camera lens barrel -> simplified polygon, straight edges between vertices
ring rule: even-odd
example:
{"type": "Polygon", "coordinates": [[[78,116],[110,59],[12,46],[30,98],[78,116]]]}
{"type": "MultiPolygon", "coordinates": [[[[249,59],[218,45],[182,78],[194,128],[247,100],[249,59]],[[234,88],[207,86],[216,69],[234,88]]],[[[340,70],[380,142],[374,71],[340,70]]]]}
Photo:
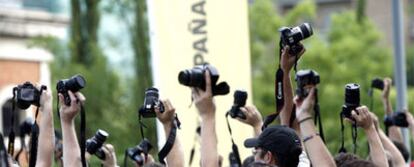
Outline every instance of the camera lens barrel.
{"type": "Polygon", "coordinates": [[[350,83],[345,86],[345,105],[350,106],[360,106],[360,86],[358,84],[354,83],[350,83]]]}

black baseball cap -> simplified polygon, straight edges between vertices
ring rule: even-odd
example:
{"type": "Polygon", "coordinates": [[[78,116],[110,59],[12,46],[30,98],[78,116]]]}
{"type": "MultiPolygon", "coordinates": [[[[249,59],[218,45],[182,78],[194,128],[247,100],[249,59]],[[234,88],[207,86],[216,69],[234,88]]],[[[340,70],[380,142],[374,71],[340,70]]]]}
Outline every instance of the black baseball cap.
{"type": "Polygon", "coordinates": [[[294,130],[288,127],[279,125],[273,125],[275,126],[270,126],[264,129],[262,133],[256,138],[246,139],[244,143],[245,147],[250,148],[257,147],[272,152],[272,154],[277,154],[275,155],[279,157],[294,156],[298,156],[301,154],[296,150],[300,149],[301,152],[301,145],[299,137],[296,134],[294,130]],[[296,154],[298,155],[291,155],[296,154]]]}

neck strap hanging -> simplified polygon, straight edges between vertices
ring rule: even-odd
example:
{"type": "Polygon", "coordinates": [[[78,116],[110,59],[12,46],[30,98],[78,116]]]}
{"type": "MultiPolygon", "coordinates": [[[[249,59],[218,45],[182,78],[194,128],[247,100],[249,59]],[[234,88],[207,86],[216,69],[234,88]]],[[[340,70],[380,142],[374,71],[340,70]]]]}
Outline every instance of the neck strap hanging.
{"type": "Polygon", "coordinates": [[[3,136],[0,132],[0,166],[9,167],[8,159],[6,151],[4,144],[4,141],[3,136]]]}
{"type": "Polygon", "coordinates": [[[160,151],[159,150],[158,157],[160,162],[165,165],[166,164],[164,160],[165,158],[169,153],[173,147],[176,137],[176,132],[178,127],[179,129],[181,124],[178,118],[176,113],[173,123],[172,121],[172,127],[168,137],[165,144],[164,145],[160,151]]]}
{"type": "Polygon", "coordinates": [[[195,153],[195,150],[198,137],[199,136],[201,132],[201,128],[199,124],[196,129],[196,132],[194,137],[193,146],[190,152],[189,165],[190,167],[191,165],[192,164],[195,153]]]}
{"type": "Polygon", "coordinates": [[[318,101],[318,89],[315,89],[315,102],[314,109],[315,115],[314,124],[317,125],[319,124],[319,132],[320,136],[324,143],[325,143],[325,139],[324,134],[322,122],[320,111],[320,109],[318,101]]]}
{"type": "Polygon", "coordinates": [[[8,144],[8,149],[7,151],[9,155],[14,155],[14,150],[15,134],[14,129],[15,111],[16,95],[17,87],[14,87],[13,90],[13,100],[12,104],[11,121],[11,127],[10,132],[8,136],[9,141],[8,144]]]}
{"type": "Polygon", "coordinates": [[[239,166],[243,165],[241,163],[240,155],[238,150],[238,146],[236,145],[232,136],[232,130],[229,122],[228,117],[230,113],[228,111],[225,116],[226,118],[227,125],[231,139],[232,145],[232,151],[233,155],[236,160],[236,161],[239,166]]]}

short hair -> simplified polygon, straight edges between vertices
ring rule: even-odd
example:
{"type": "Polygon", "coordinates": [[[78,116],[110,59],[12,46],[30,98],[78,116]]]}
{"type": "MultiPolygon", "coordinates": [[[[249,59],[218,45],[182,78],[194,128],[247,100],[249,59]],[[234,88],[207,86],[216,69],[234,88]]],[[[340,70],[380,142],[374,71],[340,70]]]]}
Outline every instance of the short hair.
{"type": "Polygon", "coordinates": [[[376,166],[373,162],[365,160],[358,159],[354,159],[354,160],[347,161],[340,166],[337,167],[376,167],[376,166]]]}
{"type": "Polygon", "coordinates": [[[405,162],[409,162],[408,161],[410,157],[410,152],[409,154],[408,150],[403,143],[396,141],[393,140],[394,145],[396,146],[401,153],[405,161],[405,162]]]}
{"type": "Polygon", "coordinates": [[[274,166],[261,162],[253,162],[249,164],[248,167],[272,167],[274,166]]]}
{"type": "Polygon", "coordinates": [[[253,161],[255,160],[253,155],[250,156],[247,157],[247,159],[246,157],[242,163],[242,167],[248,167],[251,163],[255,162],[253,161]]]}
{"type": "Polygon", "coordinates": [[[339,167],[346,163],[346,162],[360,159],[357,155],[349,153],[340,153],[336,155],[334,159],[337,166],[338,167],[339,167]]]}

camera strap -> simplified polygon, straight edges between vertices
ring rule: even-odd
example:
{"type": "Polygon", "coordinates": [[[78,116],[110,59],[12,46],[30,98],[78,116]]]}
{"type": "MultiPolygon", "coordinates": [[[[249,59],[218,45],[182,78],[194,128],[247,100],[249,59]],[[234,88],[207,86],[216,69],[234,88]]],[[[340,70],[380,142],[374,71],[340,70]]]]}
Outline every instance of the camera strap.
{"type": "Polygon", "coordinates": [[[166,164],[164,160],[165,158],[169,153],[173,147],[176,138],[176,134],[177,128],[180,128],[181,124],[177,116],[177,114],[175,114],[174,120],[172,123],[172,127],[171,129],[168,137],[165,144],[159,152],[158,154],[158,158],[160,162],[161,163],[165,165],[166,164]]]}
{"type": "Polygon", "coordinates": [[[5,148],[3,136],[0,132],[0,166],[9,167],[8,159],[8,155],[5,148]]]}
{"type": "Polygon", "coordinates": [[[80,144],[81,158],[81,162],[83,167],[87,167],[86,158],[85,159],[86,143],[86,134],[85,136],[86,125],[85,110],[83,105],[82,102],[78,102],[81,104],[81,113],[80,130],[80,144]]]}
{"type": "Polygon", "coordinates": [[[368,95],[370,99],[370,110],[373,111],[374,103],[374,99],[373,95],[374,91],[372,86],[371,86],[368,91],[368,95]]]}
{"type": "Polygon", "coordinates": [[[315,89],[315,102],[314,109],[315,115],[314,124],[317,125],[319,124],[319,132],[320,136],[324,143],[325,143],[325,139],[324,134],[322,122],[320,111],[320,109],[318,99],[318,89],[315,89]]]}
{"type": "Polygon", "coordinates": [[[13,100],[12,104],[11,121],[11,127],[10,132],[8,136],[8,148],[7,152],[8,154],[13,156],[14,154],[14,150],[15,134],[14,129],[15,111],[16,95],[17,87],[14,87],[13,90],[13,100]]]}
{"type": "MultiPolygon", "coordinates": [[[[344,144],[345,140],[344,137],[344,133],[345,129],[343,121],[344,117],[344,115],[341,111],[340,115],[341,129],[341,146],[339,152],[340,153],[345,153],[348,151],[345,148],[344,144]]],[[[357,144],[357,127],[356,123],[352,123],[351,134],[352,132],[353,148],[353,153],[356,154],[357,144]]]]}
{"type": "Polygon", "coordinates": [[[226,112],[225,116],[226,118],[227,125],[231,139],[232,145],[232,152],[234,156],[234,158],[235,158],[238,165],[239,166],[243,165],[241,163],[240,154],[239,156],[238,146],[236,145],[232,136],[232,130],[228,119],[229,113],[230,112],[226,112]]]}
{"type": "MultiPolygon", "coordinates": [[[[39,111],[40,106],[39,105],[36,109],[34,122],[31,128],[31,135],[30,150],[29,163],[29,167],[34,167],[36,166],[37,156],[38,143],[39,131],[39,127],[37,123],[37,119],[39,111]]],[[[38,94],[42,95],[43,91],[47,89],[46,86],[41,86],[40,93],[38,94]]]]}
{"type": "Polygon", "coordinates": [[[190,152],[189,165],[190,167],[191,165],[195,154],[195,150],[198,137],[199,136],[201,132],[201,128],[200,125],[196,128],[196,132],[194,137],[193,146],[190,152]]]}

